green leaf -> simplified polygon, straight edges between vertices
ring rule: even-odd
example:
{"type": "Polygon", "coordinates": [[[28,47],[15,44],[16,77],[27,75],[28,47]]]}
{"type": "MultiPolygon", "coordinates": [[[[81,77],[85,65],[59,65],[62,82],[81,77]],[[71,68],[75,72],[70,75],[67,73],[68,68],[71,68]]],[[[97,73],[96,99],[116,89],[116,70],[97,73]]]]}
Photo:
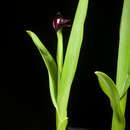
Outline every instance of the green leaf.
{"type": "Polygon", "coordinates": [[[52,100],[53,103],[57,110],[56,95],[57,95],[56,91],[57,87],[56,89],[57,85],[57,66],[54,59],[53,58],[49,52],[45,47],[40,40],[36,35],[36,34],[31,31],[28,30],[27,32],[28,34],[32,39],[40,53],[44,61],[48,71],[49,76],[50,92],[52,100]]]}
{"type": "Polygon", "coordinates": [[[73,23],[71,32],[69,40],[65,57],[65,59],[61,76],[61,79],[58,88],[58,96],[57,101],[60,113],[62,114],[61,117],[62,118],[66,117],[67,106],[70,92],[71,85],[74,77],[77,66],[78,61],[79,57],[80,50],[83,38],[84,26],[86,16],[88,5],[88,0],[79,0],[79,1],[76,13],[74,20],[74,23],[73,23]]]}
{"type": "Polygon", "coordinates": [[[120,34],[120,38],[119,49],[118,56],[117,73],[116,82],[116,86],[119,91],[119,93],[122,97],[122,95],[127,92],[125,92],[130,84],[130,83],[128,83],[125,85],[125,89],[124,90],[124,85],[127,79],[128,82],[130,79],[130,77],[128,73],[130,72],[130,0],[124,0],[123,10],[122,15],[121,21],[120,34]],[[128,79],[127,78],[128,75],[128,79]]]}
{"type": "Polygon", "coordinates": [[[122,124],[123,129],[124,128],[125,122],[125,121],[124,117],[120,108],[120,97],[118,91],[117,91],[115,83],[114,83],[110,77],[105,74],[106,73],[96,71],[95,74],[97,75],[100,86],[104,93],[109,97],[112,109],[113,109],[114,120],[120,124],[122,124]]]}
{"type": "Polygon", "coordinates": [[[124,0],[122,15],[121,19],[120,34],[119,46],[118,57],[117,69],[116,82],[116,86],[119,92],[121,98],[120,103],[121,109],[123,113],[124,115],[125,113],[126,104],[127,96],[127,91],[130,84],[129,85],[130,76],[128,76],[128,80],[127,81],[127,76],[130,71],[130,0],[124,0]],[[128,81],[128,82],[126,85],[125,82],[128,81]],[[125,83],[125,87],[124,85],[125,83]]]}

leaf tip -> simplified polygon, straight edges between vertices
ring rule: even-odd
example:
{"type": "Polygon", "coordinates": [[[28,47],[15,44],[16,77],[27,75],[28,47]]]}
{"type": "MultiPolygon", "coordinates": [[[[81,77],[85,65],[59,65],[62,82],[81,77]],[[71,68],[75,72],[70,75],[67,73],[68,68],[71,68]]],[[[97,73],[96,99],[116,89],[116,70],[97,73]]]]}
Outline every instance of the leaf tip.
{"type": "Polygon", "coordinates": [[[94,75],[97,75],[101,72],[98,71],[93,72],[96,74],[94,75]]]}
{"type": "Polygon", "coordinates": [[[30,30],[26,30],[26,33],[29,34],[32,32],[30,30]]]}

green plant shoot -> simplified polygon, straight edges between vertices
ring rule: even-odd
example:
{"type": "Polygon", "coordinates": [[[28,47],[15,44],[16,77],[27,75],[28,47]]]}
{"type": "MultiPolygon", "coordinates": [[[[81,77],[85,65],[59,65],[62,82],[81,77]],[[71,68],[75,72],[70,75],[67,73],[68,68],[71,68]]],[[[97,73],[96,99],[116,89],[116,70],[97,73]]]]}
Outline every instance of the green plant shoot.
{"type": "Polygon", "coordinates": [[[80,51],[81,46],[82,44],[84,28],[84,25],[86,17],[88,5],[88,0],[79,0],[78,6],[76,12],[70,35],[66,52],[65,56],[65,60],[63,62],[63,41],[62,28],[59,28],[57,24],[57,23],[63,24],[61,25],[64,27],[68,25],[66,23],[69,21],[64,19],[61,20],[61,16],[58,16],[58,20],[56,24],[56,21],[54,21],[54,23],[55,29],[57,33],[57,40],[58,38],[57,45],[57,60],[55,61],[53,57],[52,57],[50,53],[42,43],[35,33],[31,31],[27,30],[28,35],[30,36],[35,44],[41,55],[48,71],[49,79],[50,93],[52,101],[53,104],[56,109],[56,129],[59,130],[65,130],[67,125],[68,120],[67,115],[67,109],[69,96],[72,83],[76,70],[78,62],[80,51]]]}
{"type": "Polygon", "coordinates": [[[125,130],[125,124],[126,126],[125,117],[125,111],[126,107],[127,93],[128,89],[130,86],[130,0],[124,0],[122,15],[121,20],[120,33],[119,46],[118,57],[117,70],[116,81],[116,85],[112,80],[112,79],[102,72],[95,72],[98,78],[100,86],[104,93],[109,97],[112,109],[113,109],[112,130],[125,130]]]}

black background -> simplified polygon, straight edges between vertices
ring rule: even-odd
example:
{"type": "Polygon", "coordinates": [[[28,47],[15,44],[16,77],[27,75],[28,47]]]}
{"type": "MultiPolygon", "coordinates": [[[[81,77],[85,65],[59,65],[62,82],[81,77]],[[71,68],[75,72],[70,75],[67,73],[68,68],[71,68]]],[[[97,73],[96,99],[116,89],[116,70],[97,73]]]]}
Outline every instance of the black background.
{"type": "MultiPolygon", "coordinates": [[[[56,54],[56,46],[57,40],[55,31],[52,26],[52,21],[55,14],[59,11],[63,14],[65,18],[71,19],[71,23],[72,23],[77,5],[78,0],[47,0],[49,1],[41,0],[30,1],[32,0],[27,0],[19,2],[21,1],[8,2],[5,10],[7,11],[6,17],[7,25],[7,30],[5,42],[1,50],[2,54],[1,63],[2,75],[0,93],[0,106],[1,110],[0,113],[1,123],[0,127],[15,130],[50,130],[55,128],[55,110],[51,102],[49,91],[47,70],[38,51],[32,41],[26,33],[27,29],[31,30],[37,34],[54,57],[56,54]]],[[[119,27],[122,8],[123,0],[114,0],[110,1],[100,0],[89,0],[89,5],[88,12],[85,24],[85,28],[83,44],[81,50],[79,61],[75,77],[72,86],[68,108],[69,126],[75,127],[92,128],[100,128],[100,130],[110,130],[111,125],[112,111],[110,107],[109,100],[100,89],[96,76],[94,75],[94,71],[98,70],[107,73],[115,82],[119,37],[119,27]]],[[[70,28],[63,29],[64,37],[64,52],[65,52],[70,32],[70,28]]],[[[128,110],[130,107],[128,103],[130,98],[128,94],[128,99],[126,113],[127,125],[127,129],[130,128],[129,121],[130,115],[128,110]]]]}

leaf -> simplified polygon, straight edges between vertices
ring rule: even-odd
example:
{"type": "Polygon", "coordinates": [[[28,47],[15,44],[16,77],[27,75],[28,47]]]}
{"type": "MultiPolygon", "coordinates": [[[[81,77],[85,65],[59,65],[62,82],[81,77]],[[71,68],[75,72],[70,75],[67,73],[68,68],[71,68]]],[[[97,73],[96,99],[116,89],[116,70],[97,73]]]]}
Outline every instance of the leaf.
{"type": "Polygon", "coordinates": [[[74,23],[73,23],[71,32],[69,40],[65,57],[65,59],[61,76],[61,79],[59,83],[58,90],[58,96],[57,101],[60,113],[62,114],[61,117],[66,117],[66,113],[67,107],[70,91],[71,86],[75,73],[76,70],[79,57],[80,50],[83,38],[84,25],[87,11],[88,5],[88,0],[79,0],[78,6],[77,9],[74,20],[74,23]]]}
{"type": "Polygon", "coordinates": [[[56,95],[56,91],[57,87],[56,89],[57,83],[57,66],[54,59],[53,58],[49,52],[45,47],[40,40],[36,35],[36,34],[31,31],[28,30],[27,32],[28,34],[32,39],[40,53],[44,61],[48,71],[49,76],[50,92],[52,100],[53,103],[57,110],[56,95]]]}
{"type": "MultiPolygon", "coordinates": [[[[119,93],[122,97],[122,91],[124,87],[124,85],[126,81],[127,75],[130,75],[128,74],[130,71],[130,0],[124,0],[123,10],[122,15],[121,21],[120,34],[120,40],[119,45],[118,60],[117,69],[116,86],[119,91],[119,93]]],[[[125,87],[126,87],[125,90],[127,90],[127,89],[130,84],[126,84],[125,87]]],[[[127,81],[129,81],[130,80],[130,76],[128,76],[128,80],[127,81]]],[[[123,94],[125,93],[124,91],[123,94]]]]}
{"type": "MultiPolygon", "coordinates": [[[[123,113],[124,115],[125,113],[126,104],[127,96],[127,91],[125,90],[128,90],[128,86],[126,86],[130,84],[127,84],[124,86],[124,85],[126,81],[127,76],[130,71],[130,0],[124,0],[124,2],[122,14],[121,20],[120,33],[119,45],[118,58],[117,69],[116,82],[116,86],[118,90],[121,97],[120,103],[121,109],[123,113]]],[[[130,75],[128,78],[128,82],[130,79],[130,75]]]]}
{"type": "Polygon", "coordinates": [[[125,121],[124,117],[120,108],[120,97],[118,91],[117,91],[115,83],[113,82],[111,78],[106,75],[105,73],[96,71],[95,74],[97,75],[100,86],[104,93],[109,97],[110,101],[113,111],[114,119],[118,121],[116,122],[119,122],[119,124],[123,124],[123,128],[124,127],[125,121]]]}

